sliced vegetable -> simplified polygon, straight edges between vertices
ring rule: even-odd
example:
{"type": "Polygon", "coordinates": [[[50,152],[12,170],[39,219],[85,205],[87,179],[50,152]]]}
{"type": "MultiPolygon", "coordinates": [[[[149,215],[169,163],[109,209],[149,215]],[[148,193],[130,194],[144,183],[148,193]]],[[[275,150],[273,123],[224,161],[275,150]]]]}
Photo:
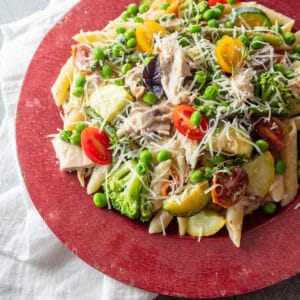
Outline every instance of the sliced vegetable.
{"type": "Polygon", "coordinates": [[[211,138],[211,147],[214,152],[226,152],[224,153],[239,155],[237,156],[244,155],[250,157],[253,150],[252,142],[250,137],[248,133],[241,129],[232,127],[222,126],[216,130],[214,134],[211,138]]]}
{"type": "Polygon", "coordinates": [[[112,153],[110,149],[110,141],[108,136],[104,132],[100,131],[96,128],[91,127],[87,127],[82,131],[81,136],[81,142],[82,148],[84,152],[89,159],[95,163],[103,165],[110,164],[112,161],[112,153]]]}
{"type": "Polygon", "coordinates": [[[136,27],[136,36],[137,44],[141,50],[145,52],[151,53],[153,52],[153,48],[154,34],[159,34],[163,35],[167,34],[167,32],[165,28],[156,22],[151,20],[147,20],[142,24],[136,27]]]}
{"type": "Polygon", "coordinates": [[[261,9],[254,7],[240,7],[238,8],[233,10],[231,14],[228,16],[228,20],[234,23],[235,26],[240,26],[242,25],[247,26],[247,25],[251,28],[257,27],[260,26],[266,27],[268,28],[272,26],[272,24],[268,16],[261,9]]]}
{"type": "Polygon", "coordinates": [[[182,194],[172,196],[168,199],[164,200],[162,206],[164,210],[175,216],[184,217],[192,216],[197,213],[207,204],[210,199],[210,193],[205,193],[209,186],[208,181],[204,181],[200,183],[195,185],[188,185],[182,194]]]}
{"type": "Polygon", "coordinates": [[[154,0],[150,8],[152,10],[156,10],[156,11],[160,10],[164,11],[164,13],[168,14],[173,13],[178,14],[179,0],[154,0]]]}
{"type": "Polygon", "coordinates": [[[187,105],[179,105],[174,108],[172,116],[175,128],[183,135],[190,139],[195,140],[202,140],[208,129],[208,122],[205,116],[203,115],[202,114],[201,122],[198,126],[194,126],[191,121],[191,117],[194,112],[197,111],[195,108],[187,105]]]}
{"type": "Polygon", "coordinates": [[[247,193],[258,196],[264,198],[270,189],[274,179],[275,171],[274,165],[274,161],[273,157],[269,151],[268,151],[260,155],[258,155],[252,160],[248,163],[243,165],[243,169],[245,170],[248,175],[249,183],[247,189],[247,193]]]}
{"type": "Polygon", "coordinates": [[[219,213],[213,210],[205,208],[205,209],[201,210],[201,212],[189,218],[189,219],[186,232],[190,235],[196,237],[202,237],[211,236],[215,234],[221,229],[222,229],[226,222],[225,218],[219,213]]]}
{"type": "Polygon", "coordinates": [[[127,92],[125,88],[111,84],[103,86],[99,86],[90,94],[89,99],[89,105],[102,117],[109,122],[112,122],[120,111],[129,103],[133,100],[132,96],[127,92]]]}
{"type": "Polygon", "coordinates": [[[217,45],[216,49],[216,53],[217,61],[222,70],[228,73],[232,73],[234,70],[236,68],[241,64],[243,55],[242,53],[244,45],[239,39],[235,39],[231,37],[227,36],[223,38],[222,38],[217,45]]]}
{"type": "Polygon", "coordinates": [[[271,116],[270,120],[263,118],[260,119],[255,123],[254,128],[253,135],[263,139],[267,141],[271,150],[278,151],[284,147],[285,143],[285,133],[278,120],[272,117],[271,116]]]}
{"type": "Polygon", "coordinates": [[[245,194],[248,183],[248,176],[246,172],[240,167],[232,167],[228,170],[221,170],[214,173],[213,180],[213,188],[211,194],[213,203],[214,203],[222,207],[227,208],[233,205],[239,201],[245,194]]]}

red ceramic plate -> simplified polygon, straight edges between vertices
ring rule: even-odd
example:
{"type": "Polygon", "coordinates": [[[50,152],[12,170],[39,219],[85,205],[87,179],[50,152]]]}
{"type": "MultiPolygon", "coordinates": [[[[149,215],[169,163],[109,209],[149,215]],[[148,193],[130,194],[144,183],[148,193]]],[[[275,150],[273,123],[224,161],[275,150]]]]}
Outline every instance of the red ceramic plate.
{"type": "MultiPolygon", "coordinates": [[[[190,297],[212,297],[236,295],[256,290],[270,285],[297,274],[300,269],[300,225],[299,210],[293,209],[300,201],[300,197],[274,217],[267,219],[258,213],[246,220],[240,249],[235,248],[225,233],[221,233],[217,237],[203,238],[199,244],[196,239],[188,237],[179,238],[175,230],[168,230],[168,235],[148,235],[147,226],[137,223],[108,210],[97,209],[87,195],[85,189],[79,186],[76,175],[59,172],[54,152],[47,134],[56,132],[62,124],[58,111],[51,96],[50,89],[62,66],[70,54],[71,37],[82,29],[86,31],[100,29],[110,20],[118,16],[130,1],[122,0],[113,3],[103,0],[83,0],[68,13],[47,35],[36,52],[27,73],[20,97],[17,115],[17,143],[19,159],[26,185],[35,206],[49,227],[66,246],[91,266],[108,275],[127,284],[162,294],[190,297]]],[[[292,6],[285,1],[270,0],[261,2],[299,20],[300,2],[295,0],[292,6]]]]}

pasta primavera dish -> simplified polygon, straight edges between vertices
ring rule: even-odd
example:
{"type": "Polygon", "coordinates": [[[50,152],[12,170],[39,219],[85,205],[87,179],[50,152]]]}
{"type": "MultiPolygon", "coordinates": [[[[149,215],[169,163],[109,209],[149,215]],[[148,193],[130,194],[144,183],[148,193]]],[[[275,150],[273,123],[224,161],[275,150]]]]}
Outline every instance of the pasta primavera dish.
{"type": "Polygon", "coordinates": [[[273,214],[278,208],[291,202],[297,194],[300,169],[298,160],[297,131],[300,126],[300,33],[293,30],[294,20],[255,2],[243,2],[232,0],[207,1],[189,0],[142,0],[140,4],[130,3],[124,12],[100,31],[81,32],[75,35],[70,57],[61,70],[52,88],[52,92],[56,105],[61,108],[63,126],[52,140],[61,171],[75,171],[82,186],[85,186],[96,207],[112,209],[129,218],[149,223],[149,233],[166,233],[168,225],[174,220],[178,222],[178,231],[181,236],[185,234],[199,238],[214,235],[225,226],[234,245],[240,247],[243,218],[261,207],[266,214],[273,214]]]}

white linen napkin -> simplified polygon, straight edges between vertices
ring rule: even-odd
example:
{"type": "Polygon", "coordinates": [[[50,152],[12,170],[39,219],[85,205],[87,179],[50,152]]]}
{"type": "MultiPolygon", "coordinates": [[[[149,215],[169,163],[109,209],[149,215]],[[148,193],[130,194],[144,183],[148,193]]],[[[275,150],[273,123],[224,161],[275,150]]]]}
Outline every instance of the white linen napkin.
{"type": "Polygon", "coordinates": [[[18,98],[24,75],[32,57],[40,42],[46,33],[78,0],[52,0],[47,8],[19,21],[1,26],[4,39],[0,55],[0,78],[1,88],[5,109],[5,116],[0,126],[0,266],[0,299],[34,299],[62,299],[66,300],[70,299],[129,300],[149,300],[155,298],[155,294],[131,287],[110,278],[89,266],[68,250],[63,245],[48,228],[34,207],[23,183],[17,161],[15,139],[15,116],[18,98]]]}

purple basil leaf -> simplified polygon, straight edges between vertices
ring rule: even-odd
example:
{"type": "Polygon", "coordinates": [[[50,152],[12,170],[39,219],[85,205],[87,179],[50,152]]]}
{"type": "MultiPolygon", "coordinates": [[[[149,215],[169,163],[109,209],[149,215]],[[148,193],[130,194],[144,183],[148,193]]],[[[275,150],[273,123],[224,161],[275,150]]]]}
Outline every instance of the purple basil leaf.
{"type": "Polygon", "coordinates": [[[161,83],[160,65],[159,58],[160,57],[156,56],[146,65],[143,71],[143,80],[145,85],[148,90],[152,92],[159,98],[161,98],[163,94],[163,89],[161,83]]]}

